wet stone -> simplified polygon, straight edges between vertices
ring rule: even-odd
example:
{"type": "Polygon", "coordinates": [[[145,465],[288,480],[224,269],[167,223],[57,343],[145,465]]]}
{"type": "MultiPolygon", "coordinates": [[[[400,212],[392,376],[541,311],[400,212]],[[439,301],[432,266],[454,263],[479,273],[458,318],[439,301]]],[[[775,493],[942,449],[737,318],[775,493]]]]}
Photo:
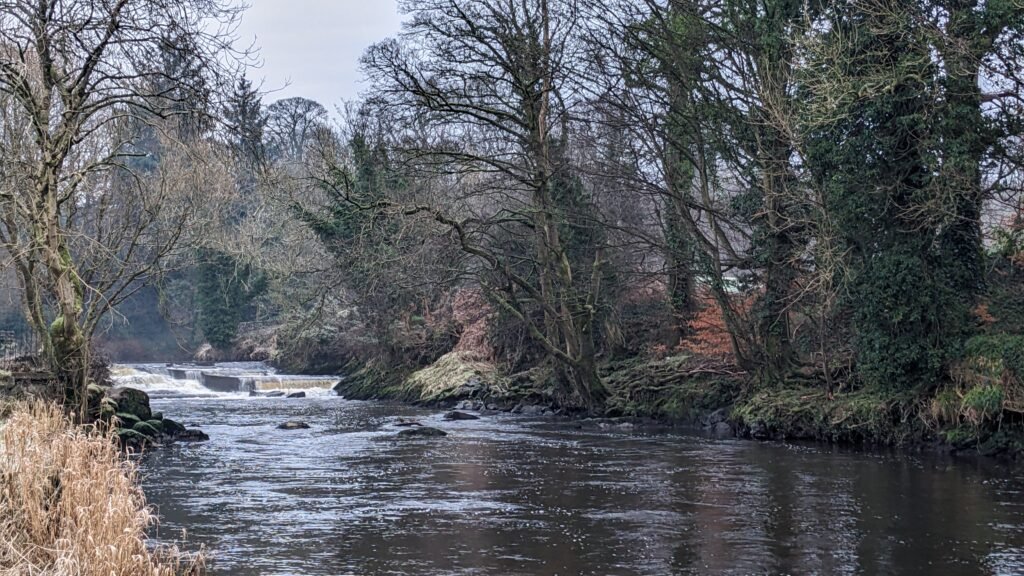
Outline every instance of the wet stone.
{"type": "Polygon", "coordinates": [[[403,430],[397,434],[400,437],[404,437],[408,438],[413,437],[443,437],[448,435],[447,433],[441,430],[429,427],[414,427],[403,430]]]}

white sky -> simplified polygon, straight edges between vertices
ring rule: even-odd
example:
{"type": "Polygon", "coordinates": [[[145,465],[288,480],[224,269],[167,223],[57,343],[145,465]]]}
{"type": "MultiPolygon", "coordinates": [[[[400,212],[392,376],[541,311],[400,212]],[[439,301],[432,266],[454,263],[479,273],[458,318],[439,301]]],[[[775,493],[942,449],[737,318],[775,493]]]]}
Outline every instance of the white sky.
{"type": "Polygon", "coordinates": [[[397,11],[396,0],[246,0],[250,7],[244,14],[238,32],[241,46],[255,41],[263,67],[249,71],[250,79],[270,93],[264,96],[264,105],[282,98],[300,96],[316,100],[332,112],[341,101],[355,98],[367,87],[362,83],[358,60],[368,46],[399,32],[401,19],[397,11]]]}

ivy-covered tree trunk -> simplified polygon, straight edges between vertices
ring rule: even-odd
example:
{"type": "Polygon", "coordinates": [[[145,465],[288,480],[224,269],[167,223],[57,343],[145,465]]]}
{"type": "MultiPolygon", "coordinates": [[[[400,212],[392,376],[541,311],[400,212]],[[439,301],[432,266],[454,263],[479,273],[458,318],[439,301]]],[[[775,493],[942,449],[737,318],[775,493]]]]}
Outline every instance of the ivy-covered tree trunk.
{"type": "Polygon", "coordinates": [[[929,120],[937,109],[936,70],[927,39],[917,21],[917,8],[894,0],[883,0],[884,9],[868,9],[856,4],[837,10],[828,42],[842,49],[840,61],[825,64],[842,68],[841,84],[817,86],[826,92],[817,95],[823,102],[856,86],[855,97],[832,115],[825,129],[809,138],[810,155],[845,243],[850,247],[847,278],[857,353],[857,370],[862,381],[872,387],[896,391],[937,382],[965,327],[961,296],[947,275],[941,241],[943,227],[932,208],[951,192],[936,175],[938,139],[929,120]],[[863,91],[862,86],[885,86],[884,90],[863,91]]]}
{"type": "Polygon", "coordinates": [[[697,248],[691,233],[686,224],[690,217],[690,207],[695,171],[691,158],[695,140],[690,116],[694,111],[690,103],[689,91],[693,88],[684,86],[676,75],[668,74],[669,89],[671,101],[666,121],[667,135],[663,160],[668,196],[663,217],[663,226],[665,237],[669,297],[679,338],[685,338],[688,332],[687,327],[695,311],[694,298],[695,283],[694,278],[696,268],[694,258],[697,248]]]}
{"type": "MultiPolygon", "coordinates": [[[[598,281],[587,290],[581,289],[581,283],[574,275],[573,264],[562,237],[566,225],[564,209],[554,200],[558,183],[552,148],[551,107],[554,96],[551,17],[547,0],[541,0],[539,13],[541,30],[536,75],[540,80],[539,86],[526,88],[523,98],[523,115],[531,129],[530,160],[534,164],[533,199],[532,207],[541,294],[545,301],[543,306],[548,340],[552,344],[563,347],[564,354],[555,357],[568,365],[567,376],[575,392],[589,409],[594,409],[603,404],[607,394],[596,368],[596,350],[593,327],[600,285],[598,281]]],[[[601,268],[599,251],[592,264],[596,272],[601,268]]]]}
{"type": "Polygon", "coordinates": [[[758,105],[749,118],[756,179],[763,201],[761,209],[754,222],[761,244],[756,247],[758,263],[762,267],[764,292],[757,305],[756,330],[759,345],[757,365],[761,383],[771,385],[784,381],[793,369],[796,359],[790,337],[790,311],[797,272],[794,264],[801,247],[795,213],[796,197],[799,193],[792,167],[794,152],[787,130],[795,108],[793,87],[793,26],[803,15],[802,3],[785,0],[774,0],[764,3],[764,14],[756,16],[751,29],[755,35],[753,41],[757,72],[758,105]]]}

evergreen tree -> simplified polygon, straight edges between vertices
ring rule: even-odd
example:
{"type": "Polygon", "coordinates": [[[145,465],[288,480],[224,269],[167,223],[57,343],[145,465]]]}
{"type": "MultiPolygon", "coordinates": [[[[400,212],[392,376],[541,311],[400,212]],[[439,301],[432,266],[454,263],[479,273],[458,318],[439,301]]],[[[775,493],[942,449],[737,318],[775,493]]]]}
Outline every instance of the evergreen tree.
{"type": "Polygon", "coordinates": [[[218,250],[206,248],[199,251],[199,264],[197,268],[197,281],[198,303],[200,308],[199,325],[208,343],[218,350],[226,350],[230,348],[237,334],[239,324],[244,320],[255,297],[266,288],[260,276],[247,267],[236,269],[239,265],[237,259],[231,255],[218,250]]]}
{"type": "Polygon", "coordinates": [[[255,175],[263,166],[266,159],[264,138],[267,121],[267,115],[263,108],[261,94],[248,78],[243,75],[229,96],[223,112],[227,128],[227,142],[242,167],[240,185],[244,195],[251,193],[255,183],[255,175]]]}
{"type": "MultiPolygon", "coordinates": [[[[197,254],[197,299],[199,307],[199,324],[206,339],[214,347],[221,350],[229,348],[237,333],[239,323],[251,315],[254,300],[264,291],[266,281],[263,274],[224,250],[214,247],[200,248],[197,254]]],[[[227,141],[235,156],[238,168],[236,178],[241,198],[232,211],[229,224],[241,221],[250,210],[249,204],[257,201],[255,195],[258,175],[265,161],[263,140],[266,118],[258,91],[244,75],[229,96],[224,112],[228,130],[227,141]]]]}

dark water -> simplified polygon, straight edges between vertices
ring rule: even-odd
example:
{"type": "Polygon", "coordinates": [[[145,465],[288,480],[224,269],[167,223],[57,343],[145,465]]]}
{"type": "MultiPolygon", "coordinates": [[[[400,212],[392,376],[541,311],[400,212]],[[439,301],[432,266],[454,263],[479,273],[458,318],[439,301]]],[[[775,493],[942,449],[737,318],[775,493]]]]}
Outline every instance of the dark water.
{"type": "Polygon", "coordinates": [[[682,434],[645,435],[621,430],[577,429],[573,424],[495,415],[478,421],[446,423],[437,412],[318,396],[305,399],[162,399],[154,407],[208,432],[213,440],[207,444],[174,446],[144,457],[144,491],[163,519],[158,536],[173,541],[186,529],[191,547],[202,543],[214,557],[213,573],[223,575],[439,575],[912,574],[931,575],[1024,574],[1024,476],[1011,467],[985,462],[903,454],[863,454],[822,448],[711,439],[682,434]],[[447,439],[398,440],[390,423],[401,414],[449,430],[447,439]],[[274,426],[292,418],[309,422],[311,430],[279,431],[274,426]]]}

